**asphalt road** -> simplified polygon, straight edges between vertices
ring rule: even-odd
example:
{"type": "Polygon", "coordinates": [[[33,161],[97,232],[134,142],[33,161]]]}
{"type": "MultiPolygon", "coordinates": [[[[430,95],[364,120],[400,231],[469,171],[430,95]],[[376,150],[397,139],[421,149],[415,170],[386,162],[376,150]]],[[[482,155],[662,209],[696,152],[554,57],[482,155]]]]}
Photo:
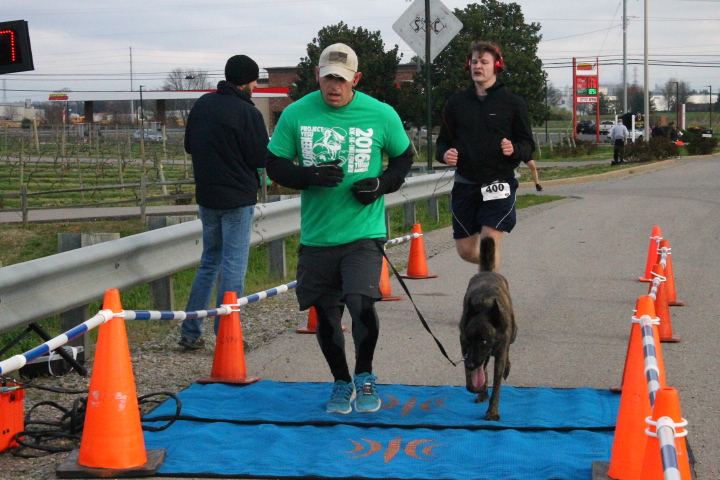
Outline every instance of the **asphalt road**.
{"type": "MultiPolygon", "coordinates": [[[[521,211],[516,229],[503,239],[501,271],[509,280],[519,327],[518,338],[511,350],[512,368],[507,384],[519,386],[584,387],[603,389],[620,385],[634,308],[638,297],[648,293],[648,284],[637,281],[644,271],[649,239],[653,226],[661,226],[663,237],[671,243],[678,299],[688,306],[671,308],[673,331],[682,342],[662,345],[668,386],[678,388],[683,416],[688,420],[689,441],[696,458],[695,470],[699,479],[720,479],[720,389],[713,375],[718,363],[718,310],[720,211],[720,184],[716,179],[718,158],[676,160],[669,168],[595,182],[564,185],[545,184],[545,193],[568,196],[565,200],[521,211]]],[[[396,302],[379,302],[381,332],[374,367],[379,383],[398,383],[412,385],[464,385],[463,371],[448,364],[422,327],[408,299],[396,302]]],[[[468,279],[476,272],[473,266],[460,260],[455,252],[448,228],[425,235],[428,270],[439,278],[410,281],[409,286],[417,304],[452,358],[460,359],[457,324],[468,279]]],[[[330,376],[313,336],[290,333],[248,354],[247,365],[251,374],[278,381],[330,381],[330,376]]],[[[396,279],[392,279],[393,295],[404,295],[396,279]]],[[[352,337],[347,333],[348,352],[352,347],[352,337]]]]}

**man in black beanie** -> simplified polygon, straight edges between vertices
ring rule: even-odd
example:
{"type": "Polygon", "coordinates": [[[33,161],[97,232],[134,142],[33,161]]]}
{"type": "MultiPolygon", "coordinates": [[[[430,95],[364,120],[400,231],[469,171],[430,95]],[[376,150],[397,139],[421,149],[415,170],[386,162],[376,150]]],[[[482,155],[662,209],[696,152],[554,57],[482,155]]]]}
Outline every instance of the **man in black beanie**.
{"type": "MultiPolygon", "coordinates": [[[[259,78],[259,68],[255,61],[244,55],[235,55],[228,60],[225,67],[225,80],[218,83],[217,91],[201,96],[191,109],[186,126],[184,148],[191,155],[196,186],[196,199],[203,228],[203,250],[186,308],[188,312],[208,309],[215,284],[220,276],[215,307],[221,305],[225,292],[235,292],[239,298],[243,296],[245,276],[247,269],[252,222],[259,184],[257,169],[264,167],[268,135],[262,115],[250,98],[259,78]]],[[[205,346],[201,328],[202,318],[189,318],[182,322],[180,344],[187,350],[197,350],[205,346]]],[[[220,317],[216,317],[215,330],[216,335],[220,317]]]]}

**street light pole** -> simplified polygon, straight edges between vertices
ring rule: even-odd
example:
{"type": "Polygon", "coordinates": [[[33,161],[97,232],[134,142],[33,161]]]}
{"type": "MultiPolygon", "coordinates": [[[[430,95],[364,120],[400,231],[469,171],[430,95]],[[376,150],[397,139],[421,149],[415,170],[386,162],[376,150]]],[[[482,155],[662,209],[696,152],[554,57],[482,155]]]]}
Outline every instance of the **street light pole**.
{"type": "Polygon", "coordinates": [[[679,130],[680,126],[679,117],[679,82],[675,81],[677,82],[669,82],[671,83],[675,83],[676,85],[676,126],[679,130]]]}
{"type": "Polygon", "coordinates": [[[712,87],[710,84],[709,89],[709,118],[710,128],[712,131],[712,87]]]}
{"type": "Polygon", "coordinates": [[[140,85],[139,87],[140,97],[140,101],[141,103],[140,108],[141,112],[140,116],[141,120],[141,135],[144,140],[144,105],[143,101],[142,90],[144,86],[140,85]]]}

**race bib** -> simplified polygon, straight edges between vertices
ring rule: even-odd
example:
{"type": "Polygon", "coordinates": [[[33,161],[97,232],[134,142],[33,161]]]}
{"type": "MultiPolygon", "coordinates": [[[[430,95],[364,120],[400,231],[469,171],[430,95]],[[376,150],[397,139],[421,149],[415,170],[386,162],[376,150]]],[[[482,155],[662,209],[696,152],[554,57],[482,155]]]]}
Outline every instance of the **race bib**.
{"type": "Polygon", "coordinates": [[[483,184],[482,189],[483,201],[488,201],[507,198],[511,195],[510,187],[508,183],[501,183],[497,181],[490,184],[484,185],[483,184]]]}

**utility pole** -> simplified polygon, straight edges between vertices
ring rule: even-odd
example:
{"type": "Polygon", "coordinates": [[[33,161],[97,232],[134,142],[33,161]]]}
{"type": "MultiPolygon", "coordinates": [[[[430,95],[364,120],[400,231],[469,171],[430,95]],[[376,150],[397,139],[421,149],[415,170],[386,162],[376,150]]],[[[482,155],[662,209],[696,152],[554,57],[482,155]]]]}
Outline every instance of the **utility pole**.
{"type": "MultiPolygon", "coordinates": [[[[133,75],[132,54],[132,47],[129,48],[130,54],[130,90],[132,93],[133,89],[133,75]]],[[[134,100],[131,100],[131,118],[134,118],[135,114],[134,107],[134,100]]],[[[132,122],[135,124],[138,122],[134,121],[132,122]]]]}
{"type": "Polygon", "coordinates": [[[623,75],[623,99],[622,110],[623,114],[627,112],[627,48],[627,0],[623,0],[623,75]]]}
{"type": "Polygon", "coordinates": [[[644,0],[644,91],[644,141],[648,141],[650,137],[649,136],[649,79],[648,54],[648,0],[644,0]]]}

